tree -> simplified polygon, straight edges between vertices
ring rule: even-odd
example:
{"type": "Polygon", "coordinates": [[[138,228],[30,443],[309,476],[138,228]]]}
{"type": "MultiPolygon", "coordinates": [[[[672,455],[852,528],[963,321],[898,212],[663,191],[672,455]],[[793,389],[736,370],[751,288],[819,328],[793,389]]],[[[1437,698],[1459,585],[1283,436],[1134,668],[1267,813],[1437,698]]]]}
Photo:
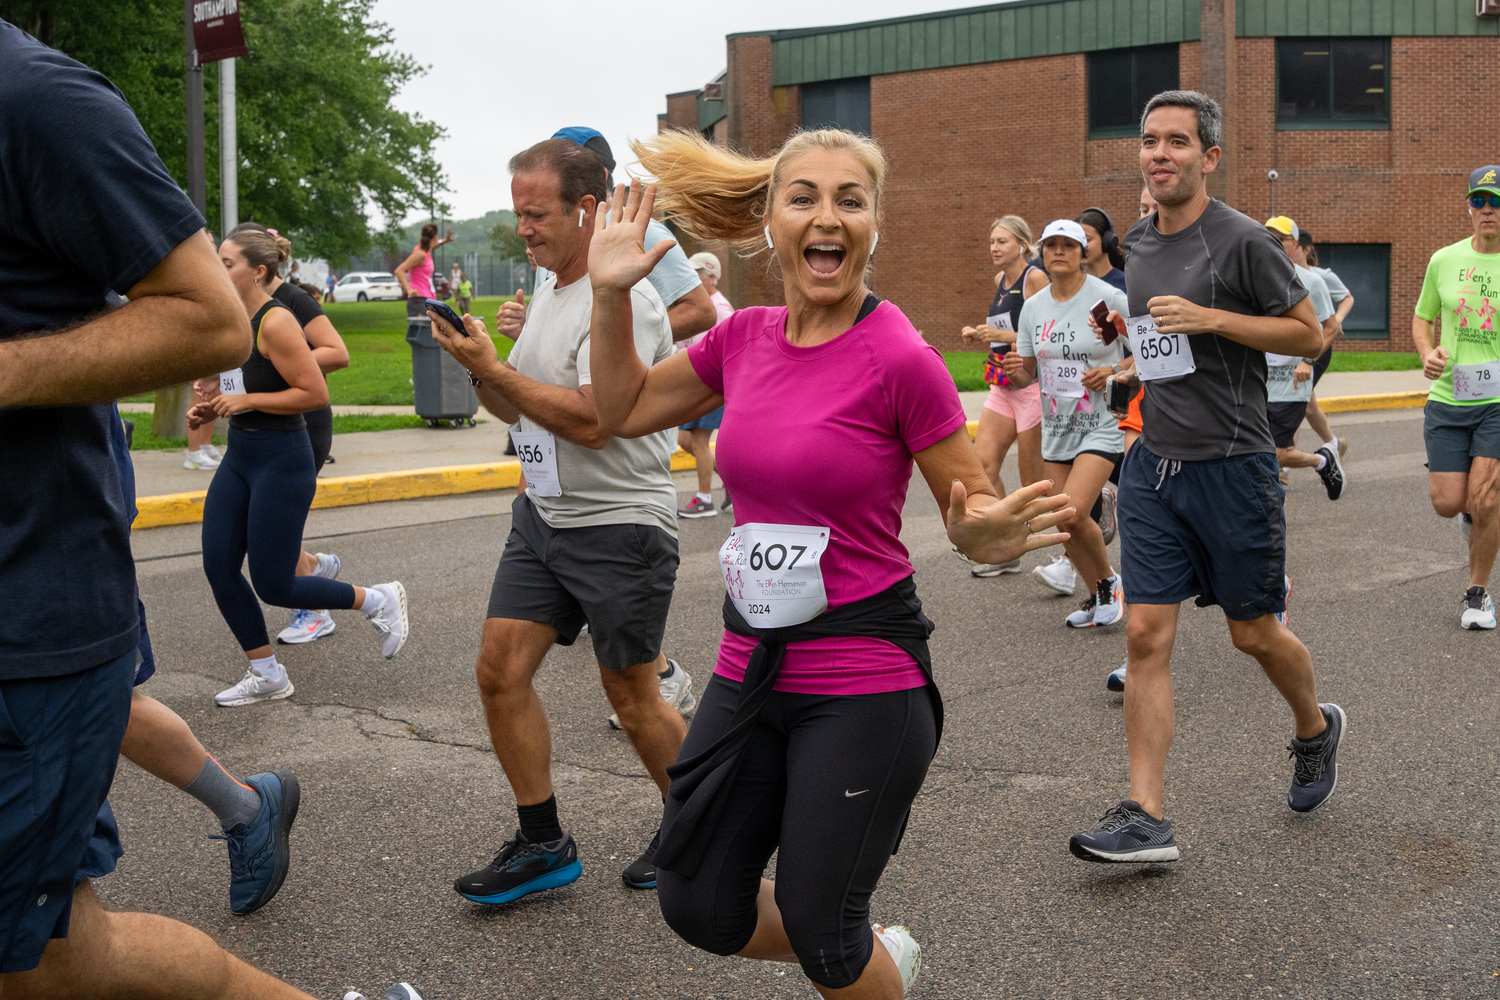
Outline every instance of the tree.
{"type": "Polygon", "coordinates": [[[520,261],[526,259],[526,244],[524,239],[519,236],[515,224],[500,220],[489,232],[490,245],[496,257],[502,260],[511,260],[520,261]]]}
{"type": "MultiPolygon", "coordinates": [[[[292,240],[297,257],[325,257],[338,266],[378,245],[393,250],[399,221],[421,209],[435,216],[448,210],[436,197],[448,188],[432,150],[444,131],[436,124],[392,107],[393,96],[424,68],[394,49],[390,28],[369,18],[374,0],[257,0],[240,8],[250,55],[238,61],[237,88],[240,216],[278,229],[292,240]],[[371,205],[389,222],[384,232],[373,232],[366,215],[371,205]]],[[[123,91],[173,177],[186,186],[186,160],[181,0],[0,0],[0,16],[105,75],[123,91]]],[[[208,214],[211,227],[220,232],[217,128],[208,127],[208,214]]],[[[217,74],[210,65],[204,75],[210,123],[217,104],[217,74]]]]}

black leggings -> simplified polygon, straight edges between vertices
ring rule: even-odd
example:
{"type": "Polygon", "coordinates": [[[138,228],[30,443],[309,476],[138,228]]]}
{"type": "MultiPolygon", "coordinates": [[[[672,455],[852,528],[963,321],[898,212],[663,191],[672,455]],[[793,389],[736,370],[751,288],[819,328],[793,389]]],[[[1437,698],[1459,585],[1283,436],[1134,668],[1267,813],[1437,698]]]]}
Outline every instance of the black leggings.
{"type": "Polygon", "coordinates": [[[307,426],[307,432],[312,449],[315,475],[319,475],[331,451],[333,413],[330,405],[322,409],[309,412],[303,415],[307,426]]]}
{"type": "MultiPolygon", "coordinates": [[[[696,875],[691,879],[659,869],[658,898],[666,922],[689,944],[719,955],[736,954],[748,944],[756,927],[759,883],[772,853],[779,849],[775,896],[789,940],[808,978],[828,988],[847,988],[862,975],[874,944],[869,924],[869,899],[897,843],[908,811],[923,782],[937,743],[933,705],[927,688],[880,694],[839,697],[772,692],[744,751],[722,817],[696,875]]],[[[712,676],[680,754],[684,759],[702,751],[722,734],[733,714],[741,684],[712,676]]],[[[668,796],[665,816],[672,818],[677,803],[668,796]]]]}
{"type": "Polygon", "coordinates": [[[205,500],[202,536],[203,565],[221,613],[245,652],[270,644],[259,598],[274,606],[290,608],[353,608],[354,592],[352,585],[316,576],[295,576],[306,519],[316,488],[311,446],[305,430],[245,430],[230,426],[226,456],[213,477],[205,500]],[[253,589],[240,571],[248,552],[253,589]]]}

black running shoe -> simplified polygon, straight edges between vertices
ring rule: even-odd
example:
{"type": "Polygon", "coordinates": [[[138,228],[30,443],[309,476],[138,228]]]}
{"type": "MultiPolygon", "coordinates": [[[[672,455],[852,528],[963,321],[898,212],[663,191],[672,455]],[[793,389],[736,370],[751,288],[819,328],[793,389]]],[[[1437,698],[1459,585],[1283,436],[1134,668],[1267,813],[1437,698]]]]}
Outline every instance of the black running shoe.
{"type": "Polygon", "coordinates": [[[1346,728],[1345,712],[1337,704],[1326,703],[1319,706],[1328,724],[1324,733],[1309,743],[1295,738],[1287,745],[1294,762],[1294,776],[1287,798],[1288,807],[1299,812],[1310,812],[1322,806],[1333,795],[1337,782],[1337,749],[1346,728]]]}
{"type": "Polygon", "coordinates": [[[1330,500],[1338,500],[1342,494],[1345,486],[1345,476],[1338,453],[1333,447],[1325,446],[1318,449],[1314,454],[1325,457],[1324,466],[1317,470],[1330,500]]]}
{"type": "Polygon", "coordinates": [[[1164,817],[1159,820],[1154,819],[1133,800],[1126,800],[1104,814],[1098,828],[1091,832],[1079,833],[1070,838],[1069,849],[1073,856],[1085,861],[1101,863],[1143,863],[1177,861],[1179,856],[1171,822],[1164,817]]]}
{"type": "Polygon", "coordinates": [[[655,889],[657,882],[657,872],[655,858],[660,842],[660,831],[658,827],[645,851],[636,861],[624,870],[622,877],[627,886],[636,889],[655,889]]]}
{"type": "Polygon", "coordinates": [[[514,838],[505,844],[490,865],[456,880],[454,884],[455,891],[475,902],[497,905],[511,902],[531,893],[560,887],[576,881],[583,873],[576,846],[570,833],[565,832],[560,839],[544,844],[531,843],[518,829],[514,838]]]}

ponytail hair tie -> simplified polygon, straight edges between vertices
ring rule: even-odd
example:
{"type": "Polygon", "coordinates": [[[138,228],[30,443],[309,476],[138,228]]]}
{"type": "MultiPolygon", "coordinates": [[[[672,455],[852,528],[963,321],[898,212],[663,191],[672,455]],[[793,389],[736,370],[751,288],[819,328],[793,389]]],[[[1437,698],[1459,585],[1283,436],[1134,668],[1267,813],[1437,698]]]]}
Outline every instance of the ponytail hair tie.
{"type": "Polygon", "coordinates": [[[268,227],[266,231],[274,238],[278,238],[281,236],[277,230],[268,227]]]}

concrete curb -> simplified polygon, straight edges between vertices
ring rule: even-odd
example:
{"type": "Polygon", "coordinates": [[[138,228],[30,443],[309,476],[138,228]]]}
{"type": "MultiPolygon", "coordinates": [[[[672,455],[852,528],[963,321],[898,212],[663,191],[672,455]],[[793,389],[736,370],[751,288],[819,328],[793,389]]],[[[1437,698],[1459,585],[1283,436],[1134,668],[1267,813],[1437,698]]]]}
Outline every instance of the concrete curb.
{"type": "MultiPolygon", "coordinates": [[[[312,509],[316,509],[513,488],[519,484],[521,467],[518,461],[428,468],[376,474],[319,479],[312,509]]],[[[136,530],[201,522],[206,490],[138,498],[139,515],[133,526],[136,530]]],[[[1325,413],[1423,407],[1428,399],[1425,391],[1330,397],[1319,401],[1325,413]]],[[[692,455],[678,449],[672,457],[671,467],[674,472],[697,468],[692,455]]],[[[969,437],[976,435],[977,421],[968,422],[969,437]]]]}

